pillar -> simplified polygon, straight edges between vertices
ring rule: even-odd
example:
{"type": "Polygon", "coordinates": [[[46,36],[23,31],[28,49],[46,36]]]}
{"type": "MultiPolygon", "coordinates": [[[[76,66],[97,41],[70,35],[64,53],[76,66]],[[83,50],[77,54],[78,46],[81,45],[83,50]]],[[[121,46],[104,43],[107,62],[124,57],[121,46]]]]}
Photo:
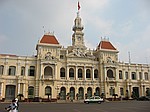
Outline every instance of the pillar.
{"type": "Polygon", "coordinates": [[[69,66],[67,64],[66,68],[66,72],[67,80],[69,80],[69,66]]]}
{"type": "Polygon", "coordinates": [[[20,92],[20,83],[18,83],[18,91],[17,96],[20,92]]]}
{"type": "Polygon", "coordinates": [[[84,66],[84,80],[86,80],[86,66],[84,66]]]}
{"type": "Polygon", "coordinates": [[[75,71],[76,69],[75,76],[75,80],[78,80],[78,68],[79,67],[75,66],[75,71]]]}
{"type": "Polygon", "coordinates": [[[92,80],[94,80],[94,67],[92,65],[92,80]]]}

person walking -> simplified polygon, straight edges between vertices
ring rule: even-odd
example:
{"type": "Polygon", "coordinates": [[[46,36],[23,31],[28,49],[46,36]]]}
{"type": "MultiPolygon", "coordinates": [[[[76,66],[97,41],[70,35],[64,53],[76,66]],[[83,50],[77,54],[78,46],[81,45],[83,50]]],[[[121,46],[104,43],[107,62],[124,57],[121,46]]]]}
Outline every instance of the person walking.
{"type": "Polygon", "coordinates": [[[16,107],[16,112],[18,112],[19,107],[19,103],[18,98],[15,98],[15,101],[16,105],[15,103],[16,107]]]}
{"type": "Polygon", "coordinates": [[[11,104],[7,107],[5,109],[9,112],[18,112],[17,109],[16,100],[12,100],[11,104]]]}

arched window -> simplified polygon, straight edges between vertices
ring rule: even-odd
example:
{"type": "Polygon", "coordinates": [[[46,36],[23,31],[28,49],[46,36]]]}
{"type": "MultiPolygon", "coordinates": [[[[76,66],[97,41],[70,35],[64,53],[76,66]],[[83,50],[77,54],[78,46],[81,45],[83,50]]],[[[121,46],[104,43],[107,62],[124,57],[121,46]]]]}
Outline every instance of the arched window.
{"type": "Polygon", "coordinates": [[[3,65],[0,65],[0,75],[3,75],[4,67],[3,65]]]}
{"type": "Polygon", "coordinates": [[[78,69],[78,78],[82,78],[83,77],[82,74],[82,69],[78,69]]]}
{"type": "Polygon", "coordinates": [[[34,98],[34,87],[33,86],[29,86],[28,89],[28,98],[34,98]]]}
{"type": "Polygon", "coordinates": [[[128,79],[128,72],[126,70],[125,75],[125,79],[128,79]]]}
{"type": "Polygon", "coordinates": [[[51,95],[52,91],[50,86],[46,86],[45,89],[45,95],[51,95]]]}
{"type": "Polygon", "coordinates": [[[87,89],[87,96],[88,98],[92,96],[92,89],[93,88],[89,87],[87,89]]]}
{"type": "Polygon", "coordinates": [[[96,68],[94,71],[94,78],[98,78],[98,70],[96,68]]]}
{"type": "Polygon", "coordinates": [[[124,94],[124,89],[122,88],[120,88],[120,95],[123,96],[124,94]]]}
{"type": "Polygon", "coordinates": [[[52,68],[48,66],[46,67],[45,67],[44,71],[44,75],[45,79],[47,77],[52,77],[53,75],[52,68]]]}
{"type": "Polygon", "coordinates": [[[35,66],[30,66],[29,72],[29,76],[34,76],[35,74],[35,66]]]}
{"type": "Polygon", "coordinates": [[[69,77],[74,77],[74,70],[75,69],[71,68],[69,70],[69,77]]]}
{"type": "Polygon", "coordinates": [[[119,70],[119,79],[123,79],[122,72],[123,71],[119,70]]]}
{"type": "Polygon", "coordinates": [[[62,100],[66,100],[66,88],[65,87],[61,87],[60,92],[60,99],[62,100]]]}
{"type": "Polygon", "coordinates": [[[115,89],[112,87],[111,86],[109,90],[110,94],[111,95],[115,94],[115,89]]]}
{"type": "Polygon", "coordinates": [[[65,68],[61,68],[60,71],[60,77],[65,77],[65,68]]]}
{"type": "Polygon", "coordinates": [[[107,77],[110,78],[114,78],[113,73],[113,71],[109,69],[107,72],[107,77]]]}
{"type": "Polygon", "coordinates": [[[25,67],[22,66],[21,69],[21,75],[24,76],[25,74],[25,67]]]}
{"type": "Polygon", "coordinates": [[[70,89],[70,99],[75,99],[75,89],[76,88],[72,87],[70,89]]]}
{"type": "Polygon", "coordinates": [[[87,69],[86,72],[86,78],[91,78],[91,73],[90,69],[87,69]]]}
{"type": "Polygon", "coordinates": [[[78,94],[79,100],[82,99],[84,99],[84,91],[83,87],[80,87],[78,91],[78,94]]]}
{"type": "Polygon", "coordinates": [[[132,80],[136,80],[136,72],[132,72],[131,74],[132,78],[132,80]]]}
{"type": "Polygon", "coordinates": [[[98,86],[95,90],[95,94],[96,96],[100,96],[100,88],[98,86]]]}
{"type": "Polygon", "coordinates": [[[16,69],[16,67],[15,66],[11,66],[9,67],[9,71],[8,75],[15,75],[16,69]]]}
{"type": "Polygon", "coordinates": [[[146,80],[148,80],[149,79],[148,74],[147,72],[144,73],[145,79],[146,80]]]}

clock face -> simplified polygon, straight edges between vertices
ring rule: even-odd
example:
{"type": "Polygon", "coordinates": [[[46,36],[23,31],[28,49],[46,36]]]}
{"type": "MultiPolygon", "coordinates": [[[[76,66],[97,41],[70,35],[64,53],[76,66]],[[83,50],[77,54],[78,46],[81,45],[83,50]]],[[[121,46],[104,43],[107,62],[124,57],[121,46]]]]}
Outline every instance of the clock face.
{"type": "Polygon", "coordinates": [[[82,40],[81,39],[81,37],[78,37],[78,41],[82,40]]]}

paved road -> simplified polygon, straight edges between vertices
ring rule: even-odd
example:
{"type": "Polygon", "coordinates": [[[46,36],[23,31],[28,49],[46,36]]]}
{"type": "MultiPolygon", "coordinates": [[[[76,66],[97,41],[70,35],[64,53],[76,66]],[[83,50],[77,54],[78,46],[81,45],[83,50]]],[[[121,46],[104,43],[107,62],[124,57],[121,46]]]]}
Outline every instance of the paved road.
{"type": "MultiPolygon", "coordinates": [[[[20,101],[20,108],[19,106],[20,111],[18,112],[150,112],[150,101],[128,101],[124,102],[124,101],[122,102],[106,102],[99,104],[93,104],[75,103],[21,103],[20,101]]],[[[0,103],[0,112],[5,112],[4,109],[5,106],[9,104],[7,103],[0,103]]]]}

